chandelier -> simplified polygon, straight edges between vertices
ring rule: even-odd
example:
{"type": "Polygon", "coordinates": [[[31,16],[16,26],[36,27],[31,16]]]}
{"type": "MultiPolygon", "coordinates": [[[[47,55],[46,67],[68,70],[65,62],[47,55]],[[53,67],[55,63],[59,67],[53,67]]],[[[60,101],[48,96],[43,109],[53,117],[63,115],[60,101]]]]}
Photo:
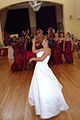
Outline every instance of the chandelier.
{"type": "Polygon", "coordinates": [[[37,10],[38,12],[41,7],[42,1],[36,0],[32,0],[34,1],[29,1],[30,6],[33,8],[33,11],[37,12],[37,10]]]}

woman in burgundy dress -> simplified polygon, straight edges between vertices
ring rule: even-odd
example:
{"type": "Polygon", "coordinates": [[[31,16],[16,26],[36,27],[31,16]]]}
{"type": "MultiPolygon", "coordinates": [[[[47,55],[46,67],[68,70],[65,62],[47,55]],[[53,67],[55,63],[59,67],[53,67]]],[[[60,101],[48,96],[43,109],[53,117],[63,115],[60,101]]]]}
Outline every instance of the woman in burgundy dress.
{"type": "Polygon", "coordinates": [[[19,44],[16,44],[12,46],[14,50],[14,62],[11,67],[11,71],[15,71],[24,70],[25,68],[25,58],[23,53],[21,52],[24,50],[21,51],[22,48],[23,50],[22,45],[20,47],[19,44]],[[20,50],[20,48],[21,48],[21,49],[20,50]]]}
{"type": "Polygon", "coordinates": [[[55,39],[54,37],[55,43],[55,47],[54,45],[52,52],[53,50],[53,64],[56,65],[60,65],[62,62],[62,56],[60,44],[60,39],[58,33],[55,33],[55,39]]]}
{"type": "Polygon", "coordinates": [[[26,36],[25,45],[25,52],[26,50],[25,55],[25,67],[28,67],[29,64],[31,68],[34,68],[35,66],[35,62],[33,61],[31,66],[29,63],[29,59],[34,58],[32,57],[36,57],[37,56],[33,53],[32,52],[32,41],[30,37],[31,36],[26,36]],[[28,63],[28,64],[27,65],[27,63],[28,63]]]}
{"type": "Polygon", "coordinates": [[[54,57],[53,51],[55,43],[54,39],[55,37],[55,33],[53,27],[49,27],[47,31],[47,35],[44,37],[48,37],[45,39],[50,38],[48,39],[53,39],[53,47],[51,49],[51,56],[49,61],[49,65],[53,65],[53,61],[54,57]]]}
{"type": "Polygon", "coordinates": [[[63,44],[63,48],[65,60],[65,63],[73,63],[73,43],[71,38],[70,37],[70,33],[68,31],[66,34],[66,37],[63,44]]]}
{"type": "Polygon", "coordinates": [[[63,52],[63,42],[65,38],[64,37],[64,33],[61,33],[60,36],[60,43],[62,54],[63,52]]]}

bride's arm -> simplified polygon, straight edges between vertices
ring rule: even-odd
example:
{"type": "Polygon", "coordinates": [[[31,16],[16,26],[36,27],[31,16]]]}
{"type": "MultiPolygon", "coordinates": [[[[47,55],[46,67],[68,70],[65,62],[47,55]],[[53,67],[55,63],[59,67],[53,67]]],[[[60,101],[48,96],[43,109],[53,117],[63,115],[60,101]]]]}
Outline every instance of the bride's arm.
{"type": "Polygon", "coordinates": [[[33,61],[43,61],[48,55],[47,49],[45,52],[44,50],[44,54],[40,57],[34,58],[32,58],[28,61],[31,63],[33,61]]]}
{"type": "Polygon", "coordinates": [[[43,49],[39,49],[37,50],[35,46],[36,38],[33,38],[32,43],[32,51],[33,53],[37,53],[41,51],[43,49]]]}

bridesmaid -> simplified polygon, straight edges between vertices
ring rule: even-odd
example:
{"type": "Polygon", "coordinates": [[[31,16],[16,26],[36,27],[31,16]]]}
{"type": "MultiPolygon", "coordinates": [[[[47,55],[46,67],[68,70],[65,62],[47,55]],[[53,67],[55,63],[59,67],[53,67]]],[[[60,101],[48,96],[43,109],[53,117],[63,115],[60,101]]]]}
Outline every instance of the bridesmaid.
{"type": "Polygon", "coordinates": [[[58,33],[55,33],[55,39],[54,37],[55,43],[55,45],[53,49],[53,61],[54,65],[58,65],[62,63],[62,57],[60,44],[60,39],[58,33]]]}
{"type": "Polygon", "coordinates": [[[70,33],[68,31],[66,34],[66,37],[63,44],[63,48],[65,60],[65,63],[73,63],[73,44],[72,40],[70,36],[70,33]]]}
{"type": "Polygon", "coordinates": [[[63,43],[64,39],[64,35],[63,31],[60,35],[60,41],[61,51],[63,54],[63,43]]]}
{"type": "Polygon", "coordinates": [[[18,41],[16,44],[15,42],[12,46],[14,50],[14,61],[12,65],[11,66],[11,71],[20,71],[25,69],[25,59],[20,49],[18,41]]]}
{"type": "MultiPolygon", "coordinates": [[[[29,59],[34,58],[32,57],[36,57],[36,56],[32,51],[32,41],[30,37],[28,35],[25,40],[25,68],[26,70],[29,64],[29,59]]],[[[30,67],[33,68],[35,67],[35,63],[34,60],[30,67]]]]}

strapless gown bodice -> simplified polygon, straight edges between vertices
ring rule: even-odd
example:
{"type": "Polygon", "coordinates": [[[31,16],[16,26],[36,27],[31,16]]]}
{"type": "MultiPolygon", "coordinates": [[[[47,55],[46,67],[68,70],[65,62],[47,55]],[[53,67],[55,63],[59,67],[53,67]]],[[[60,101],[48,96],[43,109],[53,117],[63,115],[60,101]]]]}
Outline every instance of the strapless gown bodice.
{"type": "MultiPolygon", "coordinates": [[[[39,61],[38,60],[37,65],[41,66],[39,65],[45,66],[43,65],[48,65],[48,62],[50,58],[49,54],[43,61],[39,61]]],[[[44,53],[44,51],[39,52],[37,53],[37,57],[41,57],[44,53]]]]}

